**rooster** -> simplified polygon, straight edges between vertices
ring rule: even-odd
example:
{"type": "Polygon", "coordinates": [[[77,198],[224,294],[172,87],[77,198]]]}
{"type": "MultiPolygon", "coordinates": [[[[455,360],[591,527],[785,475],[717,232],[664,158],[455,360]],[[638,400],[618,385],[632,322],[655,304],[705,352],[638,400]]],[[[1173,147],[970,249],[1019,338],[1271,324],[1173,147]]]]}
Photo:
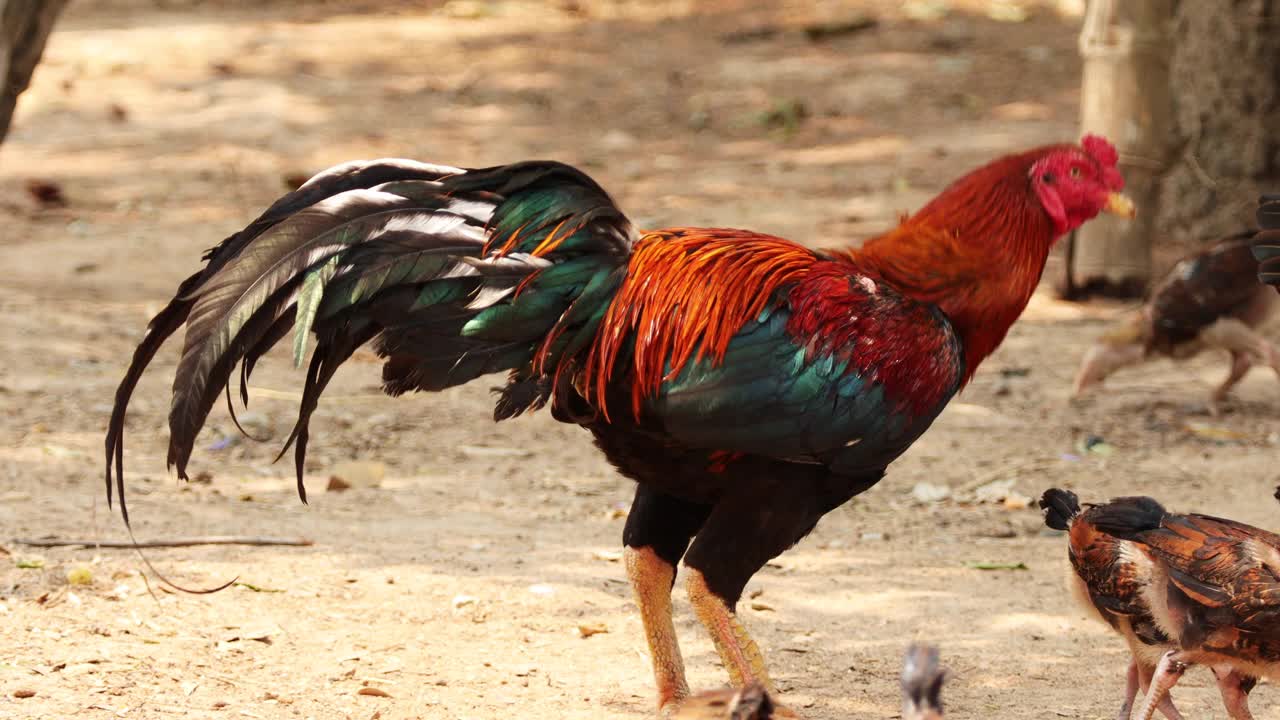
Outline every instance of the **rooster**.
{"type": "Polygon", "coordinates": [[[1276,316],[1280,306],[1280,297],[1255,281],[1259,266],[1252,253],[1252,230],[1228,237],[1179,261],[1154,287],[1145,305],[1109,329],[1083,356],[1072,393],[1077,396],[1101,382],[1115,370],[1160,356],[1181,360],[1189,358],[1210,347],[1228,351],[1232,361],[1228,375],[1211,394],[1208,405],[1211,414],[1217,415],[1226,396],[1257,361],[1280,374],[1280,349],[1256,331],[1276,316]]]}
{"type": "MultiPolygon", "coordinates": [[[[1167,694],[1191,664],[1209,665],[1216,679],[1228,714],[1235,720],[1252,720],[1247,697],[1259,678],[1280,679],[1280,535],[1230,520],[1197,514],[1173,515],[1149,497],[1125,497],[1081,512],[1075,494],[1051,488],[1040,501],[1051,528],[1070,524],[1072,562],[1095,607],[1117,598],[1123,601],[1100,610],[1105,618],[1127,618],[1117,629],[1127,626],[1147,647],[1161,647],[1161,652],[1134,649],[1135,664],[1141,653],[1144,666],[1158,656],[1138,718],[1148,720],[1159,707],[1172,720],[1178,717],[1167,694]],[[1110,563],[1076,559],[1108,554],[1107,546],[1115,548],[1110,563]],[[1142,639],[1143,627],[1152,622],[1156,633],[1142,639]]],[[[1133,679],[1123,718],[1132,700],[1133,679]]]]}
{"type": "Polygon", "coordinates": [[[638,486],[623,532],[626,565],[651,653],[660,711],[669,716],[689,693],[672,619],[671,588],[683,557],[689,599],[737,688],[756,682],[772,691],[762,653],[738,619],[734,608],[752,574],[807,535],[824,515],[879,482],[887,466],[918,438],[1000,342],[1030,299],[1055,240],[1103,211],[1133,216],[1111,144],[1088,135],[1079,143],[1046,146],[1000,158],[964,176],[897,227],[855,249],[819,251],[779,238],[741,230],[692,228],[638,231],[596,182],[570,165],[543,161],[467,170],[397,159],[350,163],[321,172],[205,255],[206,265],[181,283],[175,296],[151,322],[117,391],[106,439],[108,501],[114,485],[124,519],[123,445],[126,408],[140,376],[165,340],[186,324],[185,341],[173,384],[168,462],[185,479],[195,439],[212,406],[238,373],[241,401],[255,363],[293,328],[293,359],[300,364],[313,344],[296,423],[284,446],[293,446],[300,496],[310,417],[336,369],[366,342],[382,357],[385,392],[436,391],[504,370],[510,374],[496,395],[495,421],[549,406],[554,419],[586,427],[607,459],[638,486]]]}

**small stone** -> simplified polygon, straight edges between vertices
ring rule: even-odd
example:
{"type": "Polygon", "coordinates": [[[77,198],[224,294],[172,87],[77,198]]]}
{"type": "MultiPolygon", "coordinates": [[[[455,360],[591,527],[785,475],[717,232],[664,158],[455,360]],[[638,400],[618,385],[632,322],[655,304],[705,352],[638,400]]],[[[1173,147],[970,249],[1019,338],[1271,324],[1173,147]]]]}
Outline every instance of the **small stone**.
{"type": "Polygon", "coordinates": [[[920,482],[915,485],[911,492],[913,499],[917,502],[923,504],[928,504],[938,502],[946,499],[951,496],[952,492],[949,487],[925,482],[920,482]]]}
{"type": "Polygon", "coordinates": [[[379,486],[386,474],[386,465],[376,461],[347,461],[336,464],[329,471],[330,481],[332,485],[334,477],[347,486],[342,489],[353,488],[374,488],[379,486]]]}
{"type": "Polygon", "coordinates": [[[33,697],[37,694],[35,690],[30,688],[19,688],[14,690],[12,694],[14,698],[24,699],[33,697]]]}

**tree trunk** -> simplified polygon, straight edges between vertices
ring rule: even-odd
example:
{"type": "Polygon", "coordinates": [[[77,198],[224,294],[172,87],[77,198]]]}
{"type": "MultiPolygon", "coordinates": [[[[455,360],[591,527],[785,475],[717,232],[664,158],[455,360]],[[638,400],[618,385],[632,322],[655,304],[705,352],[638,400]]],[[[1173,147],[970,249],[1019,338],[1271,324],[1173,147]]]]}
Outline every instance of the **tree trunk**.
{"type": "Polygon", "coordinates": [[[1056,284],[1060,296],[1071,299],[1094,295],[1141,297],[1151,276],[1151,244],[1157,218],[1156,205],[1160,177],[1171,157],[1170,132],[1172,109],[1169,79],[1170,41],[1175,0],[1091,0],[1080,37],[1080,51],[1085,61],[1082,85],[1082,131],[1102,134],[1115,144],[1120,153],[1120,168],[1126,180],[1126,192],[1138,207],[1138,217],[1129,221],[1101,215],[1068,237],[1063,279],[1056,284]]]}
{"type": "Polygon", "coordinates": [[[1171,234],[1207,240],[1254,226],[1253,216],[1259,191],[1280,190],[1280,0],[1182,0],[1177,13],[1171,75],[1176,105],[1174,135],[1180,148],[1176,160],[1162,183],[1159,225],[1171,234]]]}
{"type": "Polygon", "coordinates": [[[27,87],[35,67],[39,60],[57,16],[66,4],[68,0],[0,0],[0,83],[0,143],[7,134],[18,97],[27,87]]]}

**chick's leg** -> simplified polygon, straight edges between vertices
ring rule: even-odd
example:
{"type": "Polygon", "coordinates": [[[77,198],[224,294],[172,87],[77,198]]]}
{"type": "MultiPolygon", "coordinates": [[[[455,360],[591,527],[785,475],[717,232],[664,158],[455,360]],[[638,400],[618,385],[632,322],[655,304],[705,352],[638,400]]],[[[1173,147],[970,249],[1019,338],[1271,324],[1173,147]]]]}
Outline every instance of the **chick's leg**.
{"type": "Polygon", "coordinates": [[[1214,667],[1213,670],[1224,704],[1229,716],[1233,720],[1254,720],[1248,704],[1248,694],[1256,684],[1257,679],[1240,673],[1229,667],[1214,667]]]}
{"type": "Polygon", "coordinates": [[[1210,413],[1216,417],[1220,414],[1220,406],[1230,391],[1247,373],[1253,365],[1253,361],[1249,354],[1233,350],[1230,355],[1232,360],[1229,374],[1211,395],[1209,406],[1210,413]]]}
{"type": "Polygon", "coordinates": [[[1181,659],[1181,653],[1171,649],[1163,655],[1154,673],[1138,715],[1139,720],[1150,720],[1158,707],[1168,717],[1172,719],[1174,715],[1169,714],[1170,709],[1177,716],[1177,711],[1172,708],[1171,701],[1167,711],[1163,706],[1168,697],[1168,693],[1186,671],[1188,664],[1181,659]]]}
{"type": "Polygon", "coordinates": [[[624,557],[627,572],[641,617],[655,677],[658,709],[666,714],[672,712],[689,694],[682,657],[672,617],[671,591],[675,580],[676,567],[692,536],[706,516],[708,509],[704,506],[691,505],[639,485],[624,531],[624,557]]]}

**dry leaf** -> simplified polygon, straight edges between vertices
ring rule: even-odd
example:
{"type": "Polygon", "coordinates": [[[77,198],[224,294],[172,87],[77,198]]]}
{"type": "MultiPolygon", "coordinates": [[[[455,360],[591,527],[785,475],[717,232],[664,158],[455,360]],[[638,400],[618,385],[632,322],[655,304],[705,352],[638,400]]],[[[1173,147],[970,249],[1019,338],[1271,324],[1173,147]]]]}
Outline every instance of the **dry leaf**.
{"type": "Polygon", "coordinates": [[[580,623],[577,627],[577,631],[580,637],[587,638],[597,634],[607,633],[608,629],[606,625],[602,623],[580,623]]]}
{"type": "Polygon", "coordinates": [[[56,182],[33,178],[25,181],[25,189],[30,197],[43,207],[58,207],[65,206],[67,202],[61,186],[56,182]]]}
{"type": "Polygon", "coordinates": [[[371,687],[362,687],[357,691],[357,695],[380,697],[388,698],[392,697],[389,693],[379,688],[369,686],[371,687]]]}

